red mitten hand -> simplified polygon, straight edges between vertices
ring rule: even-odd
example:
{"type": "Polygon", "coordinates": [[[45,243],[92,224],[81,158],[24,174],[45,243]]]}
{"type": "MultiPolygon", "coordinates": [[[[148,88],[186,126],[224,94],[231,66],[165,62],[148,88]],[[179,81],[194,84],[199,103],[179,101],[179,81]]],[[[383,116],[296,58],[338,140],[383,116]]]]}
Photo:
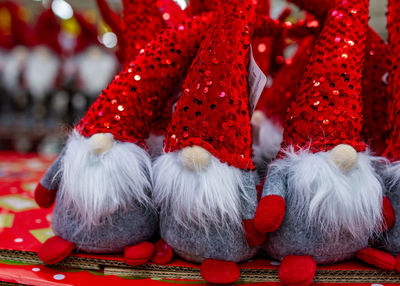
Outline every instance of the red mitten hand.
{"type": "Polygon", "coordinates": [[[262,245],[265,241],[266,237],[267,236],[263,233],[258,232],[254,226],[254,220],[252,219],[246,219],[248,220],[243,220],[243,226],[245,233],[246,238],[249,246],[252,247],[258,246],[262,245]]]}
{"type": "Polygon", "coordinates": [[[55,191],[47,190],[47,189],[43,187],[43,185],[39,183],[35,190],[34,197],[37,204],[42,208],[47,208],[51,207],[55,200],[56,195],[57,191],[55,191]]]}
{"type": "Polygon", "coordinates": [[[275,195],[269,195],[262,198],[258,206],[254,219],[254,225],[257,231],[262,233],[271,232],[275,231],[281,224],[284,217],[285,211],[285,200],[281,196],[275,195]]]}
{"type": "Polygon", "coordinates": [[[383,223],[382,228],[382,232],[386,231],[392,227],[395,221],[395,213],[392,205],[388,197],[384,196],[383,198],[382,205],[383,223]]]}

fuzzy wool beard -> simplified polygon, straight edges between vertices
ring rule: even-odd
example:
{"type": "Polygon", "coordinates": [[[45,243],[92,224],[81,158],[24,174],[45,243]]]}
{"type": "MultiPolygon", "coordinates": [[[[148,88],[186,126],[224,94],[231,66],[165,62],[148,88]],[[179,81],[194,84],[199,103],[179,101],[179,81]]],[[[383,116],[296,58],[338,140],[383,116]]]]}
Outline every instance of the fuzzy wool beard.
{"type": "Polygon", "coordinates": [[[110,82],[115,74],[117,67],[117,60],[114,56],[107,52],[104,52],[100,47],[92,46],[77,56],[76,61],[77,69],[80,80],[82,84],[81,88],[83,92],[91,96],[97,96],[110,82]]]}
{"type": "Polygon", "coordinates": [[[211,155],[211,160],[209,165],[203,170],[192,171],[184,167],[181,161],[180,151],[163,154],[155,161],[154,168],[154,190],[153,197],[156,206],[168,214],[172,215],[173,219],[180,225],[189,230],[195,225],[204,230],[207,235],[211,228],[225,231],[230,230],[235,231],[242,229],[242,215],[241,204],[242,200],[250,201],[249,196],[244,192],[245,188],[242,176],[241,170],[220,162],[218,159],[211,155]]]}
{"type": "Polygon", "coordinates": [[[372,157],[368,152],[358,153],[358,160],[356,165],[349,173],[344,173],[335,165],[330,157],[330,152],[310,153],[308,149],[296,152],[290,147],[286,152],[286,157],[272,163],[270,172],[279,172],[287,175],[287,200],[291,201],[294,208],[289,210],[297,217],[307,217],[307,224],[311,230],[313,226],[326,233],[338,235],[344,232],[351,234],[354,239],[361,239],[367,235],[374,235],[380,230],[382,223],[382,198],[383,194],[381,181],[372,166],[382,158],[372,157]]]}
{"type": "Polygon", "coordinates": [[[146,151],[132,143],[125,143],[114,141],[112,148],[108,151],[99,155],[93,154],[88,143],[89,139],[81,136],[75,130],[67,142],[61,168],[60,195],[58,205],[61,209],[74,211],[82,223],[82,227],[89,227],[98,225],[119,209],[124,211],[136,204],[149,208],[153,207],[150,196],[151,186],[151,161],[146,151]]]}
{"type": "Polygon", "coordinates": [[[33,49],[28,58],[26,64],[25,73],[24,75],[27,87],[30,92],[35,99],[41,100],[54,88],[59,71],[61,66],[60,61],[57,55],[47,48],[43,46],[40,46],[33,49]]]}

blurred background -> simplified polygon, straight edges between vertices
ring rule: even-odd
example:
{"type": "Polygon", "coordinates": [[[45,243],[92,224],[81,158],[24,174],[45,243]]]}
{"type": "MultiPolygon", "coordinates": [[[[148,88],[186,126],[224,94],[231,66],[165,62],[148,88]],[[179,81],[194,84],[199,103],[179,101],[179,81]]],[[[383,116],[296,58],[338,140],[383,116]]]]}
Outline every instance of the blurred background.
{"type": "MultiPolygon", "coordinates": [[[[70,129],[84,115],[85,111],[121,68],[117,55],[118,38],[101,18],[95,0],[0,0],[0,150],[14,150],[20,152],[38,152],[42,154],[51,154],[59,152],[70,129]]],[[[370,4],[370,23],[385,40],[387,36],[385,29],[386,21],[385,17],[386,1],[372,0],[370,4]]],[[[288,5],[285,1],[271,0],[271,16],[276,19],[288,5]]],[[[295,7],[290,5],[293,11],[286,21],[295,22],[306,16],[295,7]]],[[[109,6],[117,13],[122,13],[122,0],[107,0],[109,6]]],[[[284,54],[289,61],[294,51],[289,44],[284,54]]],[[[184,9],[187,3],[183,0],[176,0],[179,6],[184,9]]]]}

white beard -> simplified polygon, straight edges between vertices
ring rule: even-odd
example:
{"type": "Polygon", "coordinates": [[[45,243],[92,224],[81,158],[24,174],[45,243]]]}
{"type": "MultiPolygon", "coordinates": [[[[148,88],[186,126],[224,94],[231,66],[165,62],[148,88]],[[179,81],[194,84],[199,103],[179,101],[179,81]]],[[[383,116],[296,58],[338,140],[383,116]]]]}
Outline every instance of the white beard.
{"type": "Polygon", "coordinates": [[[136,203],[144,205],[149,208],[153,207],[150,196],[152,186],[151,181],[151,161],[147,152],[135,144],[131,143],[114,142],[112,148],[108,151],[99,155],[93,154],[90,150],[88,139],[78,134],[75,130],[70,137],[65,148],[65,154],[62,160],[61,176],[59,206],[66,210],[73,210],[82,221],[84,227],[88,227],[100,224],[103,219],[105,219],[119,209],[123,211],[131,207],[136,203]]]}
{"type": "Polygon", "coordinates": [[[156,206],[170,214],[178,224],[190,230],[194,225],[202,229],[206,232],[213,227],[226,230],[229,229],[242,229],[242,221],[241,200],[251,200],[243,191],[244,187],[241,170],[221,162],[212,155],[210,163],[205,170],[192,171],[185,168],[182,164],[179,151],[163,154],[155,161],[154,168],[154,191],[153,195],[156,206]]]}
{"type": "Polygon", "coordinates": [[[45,47],[40,46],[33,49],[28,58],[24,75],[27,87],[33,97],[39,100],[43,99],[55,86],[56,81],[60,68],[61,64],[59,58],[51,51],[45,47]]]}
{"type": "Polygon", "coordinates": [[[355,167],[348,173],[343,172],[331,161],[330,152],[321,152],[313,154],[306,150],[295,153],[291,147],[286,153],[286,158],[275,161],[271,166],[271,172],[280,171],[287,175],[287,198],[295,208],[289,210],[296,217],[307,217],[307,226],[316,226],[323,232],[339,235],[344,232],[350,233],[356,239],[366,235],[372,235],[378,232],[382,224],[382,185],[378,176],[373,167],[373,163],[382,159],[371,156],[368,152],[358,153],[358,161],[355,167]]]}
{"type": "Polygon", "coordinates": [[[11,52],[7,53],[4,58],[4,64],[3,68],[2,81],[7,90],[15,94],[15,91],[20,89],[21,87],[19,80],[22,72],[23,67],[26,61],[27,55],[28,53],[27,48],[20,46],[14,48],[11,52]]]}
{"type": "Polygon", "coordinates": [[[86,50],[76,57],[76,63],[78,75],[82,84],[81,90],[90,96],[97,97],[100,92],[109,84],[116,72],[117,68],[117,60],[114,56],[109,53],[102,51],[101,48],[95,47],[91,47],[86,50]]]}

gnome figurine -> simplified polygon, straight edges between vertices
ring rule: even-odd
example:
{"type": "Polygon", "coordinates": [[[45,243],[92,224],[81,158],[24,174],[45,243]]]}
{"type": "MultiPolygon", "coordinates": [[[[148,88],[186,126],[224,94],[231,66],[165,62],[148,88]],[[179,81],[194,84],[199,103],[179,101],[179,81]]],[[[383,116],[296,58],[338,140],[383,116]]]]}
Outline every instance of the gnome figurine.
{"type": "Polygon", "coordinates": [[[281,261],[278,275],[282,283],[290,285],[307,285],[311,283],[316,271],[316,264],[330,264],[356,256],[364,261],[385,269],[394,270],[395,263],[393,256],[368,247],[368,240],[381,230],[383,225],[391,222],[390,203],[383,195],[382,185],[374,167],[380,160],[370,155],[361,140],[362,117],[361,80],[368,23],[368,0],[334,0],[321,32],[317,38],[298,93],[291,105],[285,122],[283,144],[285,148],[270,166],[259,205],[254,220],[255,227],[259,232],[268,233],[264,248],[268,255],[281,261]]]}
{"type": "Polygon", "coordinates": [[[34,109],[36,117],[42,118],[45,106],[45,101],[56,86],[57,80],[60,72],[61,64],[60,56],[62,52],[62,48],[59,41],[59,36],[61,28],[60,22],[52,11],[49,8],[48,10],[44,10],[38,18],[35,28],[35,45],[30,52],[25,65],[24,74],[24,81],[27,89],[31,95],[34,101],[34,109]]]}
{"type": "Polygon", "coordinates": [[[206,15],[188,20],[159,34],[130,64],[126,69],[116,76],[113,81],[102,93],[90,108],[84,118],[77,124],[61,154],[42,179],[35,192],[36,201],[40,207],[50,207],[55,199],[55,205],[52,217],[52,228],[56,235],[45,242],[39,251],[38,256],[44,262],[50,264],[61,261],[75,249],[91,253],[114,253],[124,251],[126,262],[131,265],[142,264],[152,257],[155,245],[146,241],[157,231],[157,215],[151,198],[152,188],[152,177],[151,162],[144,143],[153,120],[157,119],[160,111],[186,72],[196,52],[211,19],[206,15]]]}
{"type": "Polygon", "coordinates": [[[178,102],[166,135],[164,146],[165,153],[156,160],[154,166],[154,200],[160,211],[160,232],[164,249],[172,248],[175,253],[184,259],[201,264],[200,274],[209,283],[233,283],[239,278],[240,272],[236,263],[247,260],[255,255],[265,237],[254,230],[253,221],[257,200],[253,170],[251,143],[251,131],[247,85],[247,74],[246,67],[248,63],[251,34],[255,16],[255,9],[252,1],[244,0],[230,0],[223,3],[197,54],[184,82],[182,95],[178,102]]]}
{"type": "MultiPolygon", "coordinates": [[[[387,19],[388,37],[389,52],[392,60],[392,64],[389,76],[389,92],[391,96],[389,112],[389,120],[392,124],[391,134],[387,142],[387,147],[383,155],[390,160],[391,164],[387,166],[384,175],[387,191],[387,195],[393,205],[395,214],[395,219],[393,227],[385,233],[382,240],[384,248],[391,253],[395,255],[400,254],[400,200],[399,196],[400,190],[400,152],[400,118],[399,114],[400,106],[400,70],[397,68],[400,63],[400,44],[399,40],[400,16],[400,3],[397,1],[389,0],[387,19]]],[[[396,264],[396,270],[400,272],[400,257],[397,255],[396,264]]]]}

